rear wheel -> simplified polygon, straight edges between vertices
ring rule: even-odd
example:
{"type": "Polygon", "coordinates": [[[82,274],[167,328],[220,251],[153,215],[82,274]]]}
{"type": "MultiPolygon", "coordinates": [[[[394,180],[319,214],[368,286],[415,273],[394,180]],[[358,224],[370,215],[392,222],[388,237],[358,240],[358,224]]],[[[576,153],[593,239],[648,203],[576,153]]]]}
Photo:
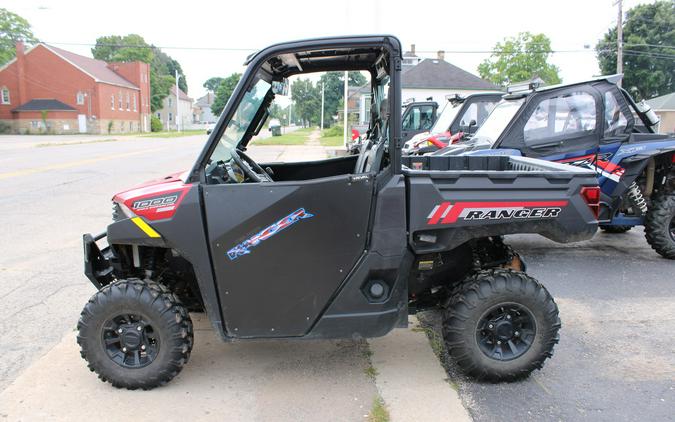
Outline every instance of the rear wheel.
{"type": "Polygon", "coordinates": [[[82,311],[78,326],[79,331],[77,341],[81,348],[81,355],[88,363],[88,367],[99,375],[100,380],[110,382],[114,387],[132,389],[141,388],[146,390],[165,384],[178,374],[189,358],[193,342],[193,328],[188,313],[176,297],[165,287],[154,282],[135,279],[118,280],[103,288],[92,297],[82,311]]]}
{"type": "Polygon", "coordinates": [[[498,269],[481,272],[469,278],[449,301],[443,316],[443,334],[449,354],[464,373],[475,378],[493,381],[511,381],[528,376],[535,369],[540,369],[546,359],[552,355],[553,347],[559,341],[558,332],[561,325],[556,304],[548,292],[538,281],[522,272],[498,269]]]}
{"type": "Polygon", "coordinates": [[[600,225],[600,229],[607,233],[618,234],[627,232],[631,230],[633,226],[617,225],[611,225],[613,226],[605,225],[600,225]]]}
{"type": "Polygon", "coordinates": [[[675,193],[659,195],[659,196],[653,200],[646,217],[645,224],[645,233],[647,241],[655,251],[664,257],[670,259],[675,259],[675,193]]]}

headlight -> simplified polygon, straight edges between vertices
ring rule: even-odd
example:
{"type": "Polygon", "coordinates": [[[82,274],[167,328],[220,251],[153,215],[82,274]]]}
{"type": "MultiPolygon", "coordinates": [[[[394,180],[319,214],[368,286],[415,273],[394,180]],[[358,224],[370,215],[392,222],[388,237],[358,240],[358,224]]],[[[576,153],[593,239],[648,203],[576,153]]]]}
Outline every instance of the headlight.
{"type": "Polygon", "coordinates": [[[125,218],[131,218],[136,215],[125,205],[123,203],[113,202],[113,210],[112,215],[113,221],[117,221],[121,220],[125,218]]]}

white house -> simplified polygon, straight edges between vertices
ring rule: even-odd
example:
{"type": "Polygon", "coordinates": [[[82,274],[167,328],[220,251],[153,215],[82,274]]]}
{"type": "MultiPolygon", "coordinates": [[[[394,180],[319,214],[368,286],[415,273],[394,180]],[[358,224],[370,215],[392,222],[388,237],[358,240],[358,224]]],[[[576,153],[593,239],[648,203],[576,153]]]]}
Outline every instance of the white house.
{"type": "Polygon", "coordinates": [[[456,94],[463,95],[482,92],[492,92],[502,90],[499,86],[483,79],[445,61],[445,51],[438,51],[437,57],[432,59],[426,58],[422,59],[416,56],[413,45],[410,51],[403,54],[404,60],[401,78],[402,92],[402,102],[417,101],[425,101],[429,98],[441,105],[445,104],[447,96],[456,94]]]}
{"type": "Polygon", "coordinates": [[[169,94],[163,101],[163,105],[162,109],[156,111],[155,114],[162,122],[164,130],[177,130],[177,124],[180,124],[180,129],[185,128],[193,122],[193,99],[189,97],[186,93],[179,89],[178,103],[177,104],[176,87],[172,86],[169,94]],[[176,119],[177,113],[179,117],[176,119]]]}

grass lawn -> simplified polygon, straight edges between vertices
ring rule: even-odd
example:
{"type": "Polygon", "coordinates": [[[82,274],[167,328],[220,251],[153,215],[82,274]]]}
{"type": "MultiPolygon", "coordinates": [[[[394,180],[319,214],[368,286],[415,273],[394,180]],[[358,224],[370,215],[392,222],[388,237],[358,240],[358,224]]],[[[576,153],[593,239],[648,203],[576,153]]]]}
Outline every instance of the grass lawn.
{"type": "Polygon", "coordinates": [[[341,135],[337,136],[322,136],[319,140],[322,146],[342,146],[343,144],[343,137],[344,136],[341,135]]]}
{"type": "Polygon", "coordinates": [[[315,129],[312,128],[304,128],[293,131],[286,133],[280,136],[273,136],[263,139],[258,139],[252,142],[251,145],[302,145],[306,142],[309,137],[310,133],[315,129]]]}

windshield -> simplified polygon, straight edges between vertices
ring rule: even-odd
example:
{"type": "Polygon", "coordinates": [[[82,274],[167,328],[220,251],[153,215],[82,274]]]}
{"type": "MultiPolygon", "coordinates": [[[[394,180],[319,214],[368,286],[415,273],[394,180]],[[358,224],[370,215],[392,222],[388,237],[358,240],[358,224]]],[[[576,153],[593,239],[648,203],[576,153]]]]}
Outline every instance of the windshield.
{"type": "Polygon", "coordinates": [[[502,100],[494,109],[482,125],[477,131],[472,139],[474,142],[479,141],[482,143],[487,143],[491,146],[494,144],[523,103],[525,99],[520,99],[516,100],[502,100]]]}
{"type": "Polygon", "coordinates": [[[442,111],[434,125],[430,131],[433,134],[445,132],[449,129],[451,124],[461,107],[461,102],[455,105],[449,102],[448,102],[442,111]]]}
{"type": "Polygon", "coordinates": [[[211,161],[227,161],[231,158],[229,151],[236,148],[246,132],[264,100],[271,86],[271,84],[260,78],[244,95],[228,124],[225,131],[211,157],[211,161]]]}

